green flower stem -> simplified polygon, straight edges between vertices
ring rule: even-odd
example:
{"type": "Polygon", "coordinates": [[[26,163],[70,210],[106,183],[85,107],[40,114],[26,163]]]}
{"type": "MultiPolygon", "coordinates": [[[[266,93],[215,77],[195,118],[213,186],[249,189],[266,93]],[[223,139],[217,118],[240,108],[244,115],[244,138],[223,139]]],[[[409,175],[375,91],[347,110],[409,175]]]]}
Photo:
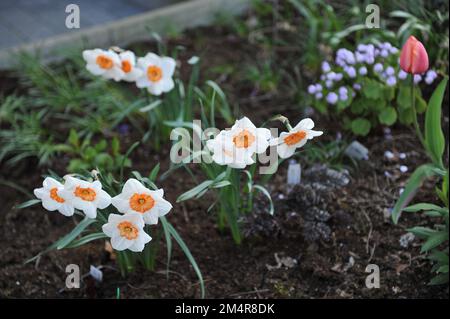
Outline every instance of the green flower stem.
{"type": "Polygon", "coordinates": [[[415,76],[411,75],[411,101],[414,114],[413,119],[413,123],[416,133],[419,138],[422,145],[423,145],[424,149],[427,149],[424,138],[419,125],[418,120],[418,115],[416,109],[414,86],[414,77],[415,76]]]}

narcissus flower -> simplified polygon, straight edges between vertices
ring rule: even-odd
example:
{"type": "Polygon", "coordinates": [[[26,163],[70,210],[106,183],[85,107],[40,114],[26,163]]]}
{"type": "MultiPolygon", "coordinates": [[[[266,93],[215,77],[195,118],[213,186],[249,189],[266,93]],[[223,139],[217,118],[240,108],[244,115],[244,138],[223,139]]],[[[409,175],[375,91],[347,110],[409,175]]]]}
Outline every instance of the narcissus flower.
{"type": "Polygon", "coordinates": [[[98,181],[90,182],[84,181],[68,175],[64,177],[65,180],[64,189],[59,192],[63,197],[73,204],[75,208],[84,212],[87,217],[92,218],[96,218],[97,213],[97,209],[103,209],[111,204],[111,196],[102,190],[102,184],[98,181]]]}
{"type": "Polygon", "coordinates": [[[167,214],[172,209],[172,205],[168,201],[163,198],[164,194],[163,188],[154,191],[147,188],[136,179],[129,179],[125,184],[120,194],[112,198],[112,204],[116,207],[118,211],[124,214],[133,213],[137,213],[141,214],[146,224],[158,224],[158,218],[167,214]]]}
{"type": "Polygon", "coordinates": [[[257,128],[246,116],[243,119],[237,120],[230,130],[223,130],[215,139],[207,141],[207,146],[213,153],[212,157],[215,162],[221,165],[228,165],[234,168],[243,168],[247,165],[255,163],[252,157],[255,153],[259,154],[265,152],[269,144],[268,140],[271,138],[270,130],[263,128],[257,128]]]}
{"type": "Polygon", "coordinates": [[[121,53],[120,52],[119,57],[122,71],[124,72],[123,78],[121,78],[125,81],[130,82],[135,82],[138,78],[142,76],[143,72],[141,69],[136,66],[136,59],[135,54],[131,51],[125,51],[121,53]]]}
{"type": "Polygon", "coordinates": [[[159,57],[157,54],[149,53],[144,57],[138,59],[138,66],[143,72],[141,76],[136,81],[137,88],[146,88],[152,95],[160,95],[165,92],[172,90],[174,86],[174,82],[172,78],[175,70],[176,64],[175,60],[169,57],[159,57]]]}
{"type": "Polygon", "coordinates": [[[118,54],[110,50],[95,49],[93,50],[87,50],[83,51],[82,55],[84,59],[87,63],[86,67],[88,71],[95,75],[101,76],[107,79],[113,79],[116,81],[120,81],[124,77],[125,73],[122,69],[122,65],[118,54]]]}
{"type": "Polygon", "coordinates": [[[111,237],[111,245],[115,250],[122,251],[128,249],[135,252],[142,252],[145,246],[151,239],[151,238],[144,230],[145,223],[141,215],[137,213],[130,213],[125,215],[111,214],[108,217],[108,222],[102,226],[102,230],[107,236],[111,237]]]}
{"type": "Polygon", "coordinates": [[[429,66],[428,54],[425,48],[421,42],[417,40],[414,36],[410,36],[404,45],[401,51],[400,60],[400,65],[403,70],[408,73],[413,74],[421,74],[427,71],[429,66]]]}
{"type": "Polygon", "coordinates": [[[281,158],[287,158],[291,156],[295,153],[296,149],[301,147],[305,145],[307,141],[323,134],[323,131],[316,131],[311,129],[314,127],[314,123],[311,119],[307,118],[300,121],[291,131],[287,132],[282,132],[279,137],[271,140],[270,144],[276,146],[278,154],[281,158]]]}
{"type": "Polygon", "coordinates": [[[45,209],[49,211],[53,211],[57,210],[62,214],[66,216],[72,216],[74,213],[74,208],[71,202],[61,193],[64,188],[64,186],[56,180],[50,177],[44,179],[42,188],[38,188],[34,190],[35,196],[42,201],[42,204],[45,209]]]}

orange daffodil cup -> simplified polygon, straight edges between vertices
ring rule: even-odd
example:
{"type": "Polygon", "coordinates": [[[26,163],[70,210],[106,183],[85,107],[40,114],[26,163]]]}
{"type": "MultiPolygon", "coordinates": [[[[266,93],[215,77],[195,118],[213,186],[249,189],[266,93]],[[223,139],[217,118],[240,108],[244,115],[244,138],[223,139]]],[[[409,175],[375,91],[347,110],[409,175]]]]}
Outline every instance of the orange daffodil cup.
{"type": "Polygon", "coordinates": [[[148,189],[135,179],[129,179],[124,185],[122,193],[113,198],[103,190],[101,182],[97,180],[92,182],[82,180],[68,175],[64,177],[65,183],[63,184],[48,176],[43,183],[43,187],[34,190],[35,196],[40,199],[44,208],[49,211],[58,211],[65,216],[72,216],[76,210],[84,213],[87,218],[96,219],[98,209],[102,210],[113,204],[121,214],[109,213],[108,222],[102,226],[103,233],[111,238],[111,244],[113,248],[119,251],[128,249],[135,252],[141,252],[146,244],[152,239],[144,230],[145,224],[157,224],[158,218],[167,214],[172,208],[171,204],[163,198],[164,191],[160,189],[153,191],[148,189]]]}

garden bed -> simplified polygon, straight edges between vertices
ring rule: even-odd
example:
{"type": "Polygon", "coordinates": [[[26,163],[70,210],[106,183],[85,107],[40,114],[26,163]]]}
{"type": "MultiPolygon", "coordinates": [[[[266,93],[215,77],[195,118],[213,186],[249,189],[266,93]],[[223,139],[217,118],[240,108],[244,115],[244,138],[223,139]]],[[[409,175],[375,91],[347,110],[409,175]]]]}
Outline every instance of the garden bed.
{"type": "MultiPolygon", "coordinates": [[[[275,214],[273,218],[268,215],[262,197],[243,227],[243,232],[248,235],[240,246],[234,245],[229,232],[219,233],[214,213],[206,213],[210,204],[208,200],[193,200],[174,205],[170,219],[188,245],[202,271],[208,298],[449,298],[448,286],[428,286],[431,265],[420,252],[420,243],[418,239],[412,241],[408,247],[402,247],[400,239],[410,227],[426,223],[418,214],[404,214],[400,225],[393,225],[388,211],[396,202],[399,192],[413,169],[426,161],[426,156],[417,146],[417,139],[411,129],[399,125],[392,128],[391,137],[387,139],[384,130],[375,130],[367,137],[357,139],[369,149],[370,160],[358,162],[357,168],[347,163],[351,170],[348,184],[335,186],[323,196],[322,202],[330,217],[323,221],[318,220],[308,224],[305,219],[309,199],[301,196],[305,189],[300,188],[288,189],[286,184],[287,162],[283,164],[268,186],[275,204],[275,214]],[[381,288],[368,290],[365,285],[366,274],[365,269],[368,264],[376,264],[380,267],[381,288]],[[315,240],[307,240],[308,227],[321,223],[328,227],[331,233],[315,240]],[[384,154],[388,149],[396,155],[388,160],[384,154]],[[402,165],[409,167],[409,172],[401,173],[398,168],[402,165]],[[402,152],[407,156],[401,159],[397,156],[402,152]]],[[[0,297],[64,298],[68,297],[115,298],[120,287],[120,298],[187,298],[200,296],[197,277],[180,250],[176,248],[167,274],[165,247],[162,239],[155,273],[140,269],[126,278],[122,278],[116,267],[113,254],[105,249],[105,241],[99,240],[80,248],[51,252],[34,263],[24,264],[24,261],[43,250],[73,227],[73,222],[58,214],[46,213],[39,205],[18,211],[11,207],[28,199],[19,190],[0,185],[1,202],[0,215],[0,297]],[[83,273],[88,273],[90,265],[103,266],[103,282],[99,284],[87,275],[81,289],[65,290],[65,267],[69,264],[79,264],[83,273]]],[[[239,114],[251,117],[252,121],[259,124],[275,114],[281,113],[296,121],[303,117],[291,96],[282,89],[264,92],[239,76],[239,67],[262,56],[259,48],[221,27],[205,27],[187,31],[181,36],[169,41],[168,47],[185,46],[179,57],[183,66],[192,55],[200,56],[202,63],[202,75],[207,79],[212,77],[228,95],[231,105],[239,105],[239,114]],[[220,71],[230,66],[238,71],[228,73],[220,71]]],[[[160,161],[162,173],[168,169],[169,144],[164,144],[158,151],[148,143],[139,147],[132,155],[133,169],[145,174],[160,161]]],[[[11,180],[28,190],[38,187],[48,167],[38,167],[35,159],[29,159],[16,173],[0,166],[0,178],[11,180]]],[[[195,186],[187,171],[180,170],[159,183],[166,191],[166,198],[174,204],[178,195],[195,186]]],[[[319,129],[325,131],[324,140],[333,141],[341,129],[339,124],[325,116],[315,113],[313,117],[319,129]]],[[[14,74],[2,73],[0,79],[2,91],[7,95],[17,90],[14,74]]],[[[434,184],[430,182],[418,194],[418,201],[436,201],[433,192],[434,184]]],[[[131,127],[129,133],[123,135],[122,148],[126,149],[141,137],[131,127]]],[[[63,157],[56,160],[51,168],[59,174],[64,175],[69,158],[63,157]]],[[[144,51],[154,48],[154,43],[139,43],[131,47],[144,51]]],[[[303,165],[304,172],[314,167],[313,163],[306,162],[301,155],[295,158],[303,165]]],[[[193,165],[194,174],[201,179],[201,172],[193,165]]]]}

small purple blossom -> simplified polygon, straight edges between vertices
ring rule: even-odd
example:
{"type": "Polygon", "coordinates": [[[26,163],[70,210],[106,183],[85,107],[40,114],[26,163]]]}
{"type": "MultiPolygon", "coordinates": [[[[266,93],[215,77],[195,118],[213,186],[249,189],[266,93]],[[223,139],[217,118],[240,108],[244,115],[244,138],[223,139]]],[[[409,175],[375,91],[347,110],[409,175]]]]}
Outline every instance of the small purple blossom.
{"type": "Polygon", "coordinates": [[[318,83],[318,84],[315,85],[315,89],[317,93],[318,92],[322,91],[323,87],[322,85],[318,83]]]}
{"type": "Polygon", "coordinates": [[[311,85],[308,86],[308,93],[311,94],[315,94],[316,92],[316,86],[311,84],[311,85]]]}
{"type": "Polygon", "coordinates": [[[386,68],[386,72],[385,70],[387,76],[393,76],[395,73],[395,69],[391,66],[390,66],[386,68]]]}
{"type": "Polygon", "coordinates": [[[328,93],[328,94],[326,98],[327,102],[331,104],[336,104],[338,100],[338,96],[335,92],[332,92],[328,93]]]}
{"type": "Polygon", "coordinates": [[[402,80],[405,80],[406,79],[408,75],[405,71],[401,70],[400,70],[398,74],[398,78],[402,80]]]}
{"type": "Polygon", "coordinates": [[[330,72],[331,70],[330,64],[326,61],[323,61],[321,67],[323,72],[326,73],[330,72]]]}
{"type": "Polygon", "coordinates": [[[373,68],[374,72],[379,73],[383,71],[383,65],[380,63],[376,63],[373,68]]]}
{"type": "Polygon", "coordinates": [[[335,81],[339,81],[343,79],[343,74],[341,73],[336,73],[335,76],[335,81]]]}
{"type": "Polygon", "coordinates": [[[357,83],[354,83],[353,85],[353,89],[358,91],[361,90],[362,86],[361,88],[361,84],[357,83]]]}
{"type": "Polygon", "coordinates": [[[323,98],[323,96],[322,92],[319,92],[315,94],[315,98],[319,100],[323,98]]]}
{"type": "Polygon", "coordinates": [[[325,83],[325,85],[327,88],[331,88],[333,85],[333,81],[329,80],[328,79],[325,83]]]}
{"type": "Polygon", "coordinates": [[[389,51],[385,49],[383,49],[382,51],[381,49],[380,55],[385,58],[389,56],[389,51]]]}
{"type": "Polygon", "coordinates": [[[433,70],[429,70],[426,74],[425,78],[425,82],[429,85],[433,83],[433,82],[437,77],[437,73],[433,70]]]}
{"type": "Polygon", "coordinates": [[[346,67],[344,70],[348,75],[351,78],[355,78],[356,76],[356,71],[354,67],[346,67]]]}
{"type": "Polygon", "coordinates": [[[359,68],[359,74],[365,76],[363,75],[367,75],[368,71],[366,67],[364,66],[363,66],[359,68]]]}
{"type": "Polygon", "coordinates": [[[348,94],[348,90],[345,86],[341,86],[338,91],[339,95],[346,95],[348,94]]]}
{"type": "Polygon", "coordinates": [[[415,74],[414,77],[414,83],[417,84],[421,82],[422,80],[422,76],[418,74],[415,74]]]}
{"type": "Polygon", "coordinates": [[[391,76],[387,78],[386,83],[389,86],[395,86],[397,84],[397,80],[395,76],[391,76]]]}

